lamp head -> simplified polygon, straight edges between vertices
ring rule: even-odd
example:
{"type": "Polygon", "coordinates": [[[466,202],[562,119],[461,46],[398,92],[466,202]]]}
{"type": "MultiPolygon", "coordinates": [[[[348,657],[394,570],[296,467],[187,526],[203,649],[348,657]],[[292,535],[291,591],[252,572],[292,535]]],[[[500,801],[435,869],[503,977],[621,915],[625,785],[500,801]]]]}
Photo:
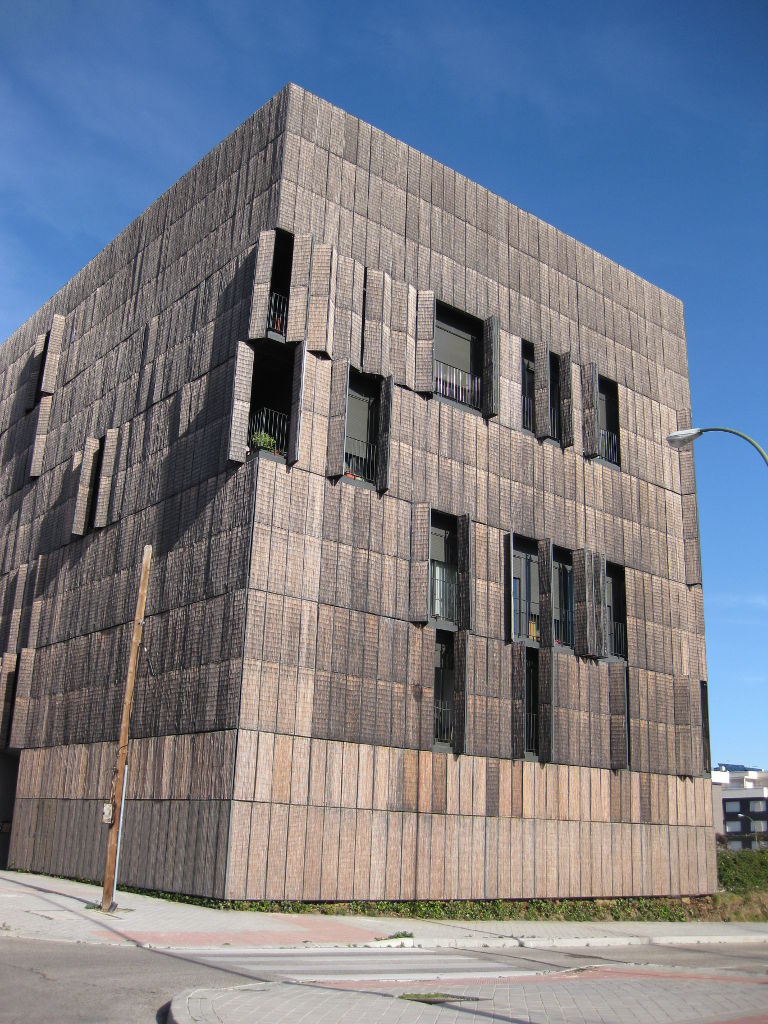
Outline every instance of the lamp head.
{"type": "Polygon", "coordinates": [[[702,435],[703,431],[701,428],[688,428],[673,432],[667,436],[667,441],[670,446],[676,449],[683,448],[697,439],[702,435]]]}

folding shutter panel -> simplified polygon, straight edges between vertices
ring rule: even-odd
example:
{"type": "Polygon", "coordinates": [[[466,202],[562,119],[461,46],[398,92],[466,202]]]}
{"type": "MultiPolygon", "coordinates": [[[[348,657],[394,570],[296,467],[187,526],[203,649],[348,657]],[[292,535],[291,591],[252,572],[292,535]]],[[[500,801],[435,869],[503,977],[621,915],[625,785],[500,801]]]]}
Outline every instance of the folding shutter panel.
{"type": "Polygon", "coordinates": [[[688,586],[702,583],[700,548],[694,455],[691,446],[686,449],[681,449],[678,454],[679,458],[682,500],[683,528],[683,550],[685,566],[685,581],[688,586]]]}
{"type": "Polygon", "coordinates": [[[307,330],[307,347],[309,351],[316,352],[332,357],[333,346],[337,265],[336,251],[331,245],[319,244],[314,246],[312,253],[307,330]]]}
{"type": "Polygon", "coordinates": [[[286,343],[299,343],[304,341],[306,336],[313,242],[311,235],[301,235],[294,238],[293,258],[292,262],[286,337],[286,343]]]}
{"type": "Polygon", "coordinates": [[[433,291],[419,291],[417,297],[417,312],[415,358],[415,375],[414,382],[415,390],[422,393],[432,394],[434,387],[434,341],[435,319],[435,299],[433,291]]]}
{"type": "Polygon", "coordinates": [[[275,230],[261,232],[259,236],[252,291],[248,333],[249,339],[261,339],[266,337],[269,311],[270,293],[276,235],[275,230]]]}
{"type": "Polygon", "coordinates": [[[354,260],[353,267],[352,300],[349,355],[350,365],[358,371],[362,371],[362,349],[364,326],[365,289],[365,269],[363,265],[354,260]]]}
{"type": "Polygon", "coordinates": [[[23,390],[26,412],[34,409],[38,395],[38,389],[42,376],[46,344],[49,336],[47,332],[37,336],[34,348],[22,375],[22,382],[19,388],[23,390]]]}
{"type": "Polygon", "coordinates": [[[469,640],[467,632],[459,631],[454,635],[454,684],[453,707],[453,753],[465,753],[468,748],[466,730],[467,675],[469,654],[469,640]]]}
{"type": "Polygon", "coordinates": [[[94,519],[94,526],[99,527],[105,527],[107,523],[108,512],[118,447],[119,428],[109,428],[105,434],[101,470],[97,492],[95,497],[96,505],[94,519]]]}
{"type": "Polygon", "coordinates": [[[552,760],[553,704],[553,665],[554,655],[551,648],[547,649],[542,648],[539,652],[538,679],[538,693],[539,705],[537,710],[538,740],[538,751],[539,761],[548,762],[552,760]]]}
{"type": "Polygon", "coordinates": [[[405,282],[392,281],[391,314],[390,349],[390,369],[396,383],[401,386],[408,386],[406,373],[408,318],[408,305],[409,287],[405,282]]]}
{"type": "Polygon", "coordinates": [[[294,353],[291,398],[291,408],[286,459],[288,464],[295,464],[299,458],[299,453],[305,372],[306,355],[306,343],[301,343],[295,347],[294,353]]]}
{"type": "Polygon", "coordinates": [[[676,775],[691,775],[693,768],[691,737],[691,714],[690,681],[689,676],[675,676],[674,681],[674,715],[676,766],[676,775]]]}
{"type": "Polygon", "coordinates": [[[574,442],[573,429],[572,386],[572,368],[570,352],[559,355],[560,414],[561,444],[563,448],[572,446],[574,442]]]}
{"type": "Polygon", "coordinates": [[[326,476],[331,477],[339,477],[344,474],[346,431],[347,397],[348,393],[349,361],[345,360],[334,360],[331,371],[331,387],[329,425],[326,466],[326,476]]]}
{"type": "Polygon", "coordinates": [[[583,419],[583,453],[586,458],[596,457],[599,452],[599,389],[597,365],[592,362],[582,367],[582,397],[583,419]]]}
{"type": "Polygon", "coordinates": [[[588,589],[587,581],[588,571],[591,567],[591,560],[588,568],[588,551],[581,549],[573,552],[574,629],[574,653],[579,657],[587,657],[589,652],[589,635],[587,603],[588,589]]]}
{"type": "Polygon", "coordinates": [[[627,718],[629,711],[626,700],[627,685],[627,667],[624,662],[614,661],[609,664],[609,701],[610,723],[610,767],[615,770],[628,767],[627,732],[627,718]]]}
{"type": "Polygon", "coordinates": [[[15,690],[18,655],[14,652],[4,654],[0,663],[0,749],[8,746],[11,720],[13,715],[14,692],[15,690]]]}
{"type": "Polygon", "coordinates": [[[88,437],[86,441],[82,455],[76,492],[73,520],[71,531],[72,535],[82,536],[86,532],[88,525],[89,510],[94,490],[94,473],[97,467],[97,454],[99,450],[99,439],[88,437]]]}
{"type": "Polygon", "coordinates": [[[385,491],[389,489],[390,483],[390,465],[391,455],[394,378],[390,376],[381,382],[379,394],[378,427],[378,433],[376,455],[376,482],[378,491],[385,491]]]}
{"type": "Polygon", "coordinates": [[[237,342],[233,366],[232,403],[229,438],[228,457],[231,462],[245,463],[249,441],[249,420],[254,361],[254,351],[248,343],[237,342]]]}
{"type": "Polygon", "coordinates": [[[390,370],[392,295],[392,278],[385,272],[368,269],[366,273],[366,288],[364,334],[362,359],[364,372],[378,375],[387,376],[390,370]]]}
{"type": "Polygon", "coordinates": [[[483,330],[483,368],[482,395],[483,415],[488,418],[498,415],[499,411],[499,317],[495,314],[484,321],[483,330]]]}
{"type": "Polygon", "coordinates": [[[44,356],[44,362],[41,368],[41,376],[40,391],[42,395],[52,395],[55,390],[58,373],[63,338],[65,318],[59,314],[54,314],[51,330],[50,330],[44,356]]]}
{"type": "Polygon", "coordinates": [[[550,372],[549,349],[544,345],[540,343],[535,346],[534,388],[535,398],[535,433],[537,438],[541,439],[551,436],[550,387],[550,372]]]}
{"type": "Polygon", "coordinates": [[[32,648],[23,648],[19,654],[16,678],[16,692],[14,701],[10,741],[9,745],[14,748],[20,748],[27,745],[27,722],[36,651],[32,648]]]}
{"type": "Polygon", "coordinates": [[[474,582],[472,520],[468,514],[462,514],[457,519],[457,623],[458,629],[470,631],[474,629],[474,582]]]}
{"type": "Polygon", "coordinates": [[[504,609],[504,635],[506,643],[514,640],[514,624],[515,620],[513,567],[514,547],[513,534],[504,534],[503,539],[503,587],[504,609]]]}
{"type": "Polygon", "coordinates": [[[542,648],[551,647],[553,643],[552,573],[552,540],[545,539],[538,542],[539,599],[540,630],[541,644],[542,648]]]}
{"type": "Polygon", "coordinates": [[[511,758],[523,758],[525,753],[525,688],[526,644],[513,642],[512,646],[511,713],[511,758]]]}
{"type": "Polygon", "coordinates": [[[595,554],[593,558],[593,588],[595,635],[595,657],[604,658],[608,656],[608,630],[606,592],[606,557],[601,554],[595,554]]]}
{"type": "Polygon", "coordinates": [[[32,478],[37,478],[42,474],[43,470],[45,450],[52,409],[52,396],[43,396],[37,408],[37,419],[34,443],[30,453],[28,475],[32,478]]]}
{"type": "Polygon", "coordinates": [[[410,619],[414,622],[426,622],[429,617],[429,553],[431,510],[429,504],[415,504],[412,510],[410,587],[410,619]]]}

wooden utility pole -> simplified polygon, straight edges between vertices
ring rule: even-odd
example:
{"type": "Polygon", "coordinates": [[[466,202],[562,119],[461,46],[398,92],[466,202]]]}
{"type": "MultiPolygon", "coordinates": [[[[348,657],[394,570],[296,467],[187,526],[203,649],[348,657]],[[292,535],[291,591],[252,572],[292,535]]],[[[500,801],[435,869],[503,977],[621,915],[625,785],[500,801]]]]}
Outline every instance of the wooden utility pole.
{"type": "Polygon", "coordinates": [[[152,547],[148,544],[144,549],[141,575],[133,629],[132,643],[128,665],[116,762],[113,780],[112,812],[108,838],[101,911],[108,912],[115,907],[114,899],[122,817],[122,811],[130,724],[138,656],[143,637],[144,615],[148,586],[152,547]]]}

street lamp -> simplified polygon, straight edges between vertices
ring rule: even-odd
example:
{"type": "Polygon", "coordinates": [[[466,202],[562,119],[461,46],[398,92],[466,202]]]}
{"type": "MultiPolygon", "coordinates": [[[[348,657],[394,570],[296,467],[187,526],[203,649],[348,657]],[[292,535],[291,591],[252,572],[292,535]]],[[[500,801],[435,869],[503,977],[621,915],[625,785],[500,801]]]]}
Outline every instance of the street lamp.
{"type": "Polygon", "coordinates": [[[722,427],[697,428],[694,427],[675,431],[667,436],[667,441],[672,448],[679,449],[683,448],[695,441],[703,434],[709,432],[725,432],[742,438],[752,445],[759,453],[768,467],[768,456],[763,448],[750,436],[734,429],[722,427]]]}

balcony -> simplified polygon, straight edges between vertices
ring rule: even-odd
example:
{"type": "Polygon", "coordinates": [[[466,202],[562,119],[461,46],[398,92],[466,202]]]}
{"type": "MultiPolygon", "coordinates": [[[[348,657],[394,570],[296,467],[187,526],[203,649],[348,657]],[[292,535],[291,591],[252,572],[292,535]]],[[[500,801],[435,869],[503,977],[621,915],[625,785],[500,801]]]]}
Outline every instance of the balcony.
{"type": "Polygon", "coordinates": [[[345,451],[344,472],[346,476],[366,481],[370,483],[376,483],[376,444],[363,441],[348,435],[345,441],[345,451]]]}
{"type": "Polygon", "coordinates": [[[481,408],[482,393],[481,378],[478,376],[445,363],[435,360],[434,365],[434,393],[440,395],[458,403],[477,409],[481,408]]]}
{"type": "Polygon", "coordinates": [[[553,636],[555,644],[569,647],[573,647],[574,637],[574,628],[573,615],[569,612],[565,612],[561,611],[553,620],[553,636]]]}
{"type": "Polygon", "coordinates": [[[608,651],[609,655],[625,659],[627,658],[627,647],[626,626],[624,622],[614,621],[609,619],[608,640],[608,651]]]}
{"type": "Polygon", "coordinates": [[[435,699],[434,706],[434,738],[435,742],[446,743],[451,743],[453,739],[453,702],[441,699],[435,699]]]}
{"type": "Polygon", "coordinates": [[[267,333],[276,336],[283,340],[285,339],[286,333],[288,309],[288,298],[275,292],[270,292],[267,324],[267,333]]]}
{"type": "Polygon", "coordinates": [[[457,619],[457,570],[455,565],[442,562],[433,559],[430,564],[431,580],[431,618],[455,623],[457,619]]]}
{"type": "Polygon", "coordinates": [[[599,457],[617,466],[620,466],[620,453],[619,438],[618,434],[612,431],[601,428],[599,432],[599,457]]]}
{"type": "Polygon", "coordinates": [[[527,395],[523,394],[522,399],[522,428],[527,431],[531,432],[535,432],[535,406],[534,399],[527,395]]]}
{"type": "Polygon", "coordinates": [[[515,635],[517,638],[540,641],[541,637],[540,632],[540,617],[538,608],[538,604],[535,605],[528,602],[520,602],[515,610],[515,635]]]}
{"type": "Polygon", "coordinates": [[[529,712],[525,714],[525,753],[538,754],[538,717],[536,713],[529,712]]]}
{"type": "Polygon", "coordinates": [[[288,415],[266,407],[261,407],[250,417],[248,433],[249,445],[248,450],[249,454],[262,450],[286,457],[289,427],[289,419],[288,415]]]}

